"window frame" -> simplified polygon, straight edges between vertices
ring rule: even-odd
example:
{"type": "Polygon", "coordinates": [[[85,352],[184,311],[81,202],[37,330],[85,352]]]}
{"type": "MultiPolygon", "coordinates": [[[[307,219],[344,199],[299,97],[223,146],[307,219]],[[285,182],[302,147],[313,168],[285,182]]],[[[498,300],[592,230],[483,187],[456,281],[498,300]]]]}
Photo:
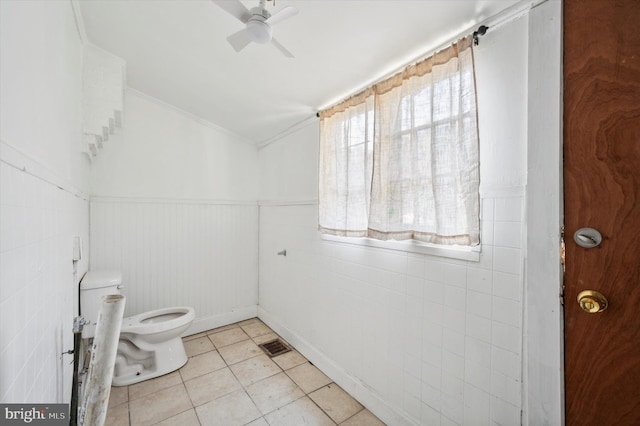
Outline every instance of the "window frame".
{"type": "Polygon", "coordinates": [[[321,240],[334,243],[348,244],[373,248],[390,250],[455,259],[475,262],[479,262],[482,251],[482,243],[475,246],[445,245],[426,243],[414,240],[380,240],[367,237],[345,237],[321,233],[319,232],[321,240]]]}

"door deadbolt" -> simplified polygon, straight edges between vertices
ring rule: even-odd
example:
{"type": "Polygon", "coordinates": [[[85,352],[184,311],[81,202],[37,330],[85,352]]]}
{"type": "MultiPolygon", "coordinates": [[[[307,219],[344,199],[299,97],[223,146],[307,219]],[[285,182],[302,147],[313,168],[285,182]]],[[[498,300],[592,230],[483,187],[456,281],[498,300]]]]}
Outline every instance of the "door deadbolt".
{"type": "Polygon", "coordinates": [[[608,302],[605,296],[598,292],[593,290],[584,290],[579,293],[577,299],[580,306],[585,312],[590,313],[596,313],[604,311],[608,306],[608,302]]]}
{"type": "Polygon", "coordinates": [[[582,228],[577,230],[574,234],[574,240],[580,247],[587,248],[593,248],[598,246],[602,241],[602,236],[598,230],[591,228],[582,228]]]}

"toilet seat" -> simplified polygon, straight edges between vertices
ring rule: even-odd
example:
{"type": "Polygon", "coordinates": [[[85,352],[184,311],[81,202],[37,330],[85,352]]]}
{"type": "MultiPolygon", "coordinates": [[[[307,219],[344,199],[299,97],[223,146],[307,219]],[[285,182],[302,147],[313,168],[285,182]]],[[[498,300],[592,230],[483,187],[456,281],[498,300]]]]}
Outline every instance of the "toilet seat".
{"type": "Polygon", "coordinates": [[[177,328],[184,324],[190,323],[195,317],[195,310],[191,307],[169,307],[150,311],[129,317],[123,318],[121,329],[121,333],[127,333],[143,335],[163,332],[169,330],[177,328]]]}

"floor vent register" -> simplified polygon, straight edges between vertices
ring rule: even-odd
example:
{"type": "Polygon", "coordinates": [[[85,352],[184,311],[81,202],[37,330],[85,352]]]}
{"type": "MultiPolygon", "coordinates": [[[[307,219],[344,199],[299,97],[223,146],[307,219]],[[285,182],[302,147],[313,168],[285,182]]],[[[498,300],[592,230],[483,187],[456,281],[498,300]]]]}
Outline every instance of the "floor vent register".
{"type": "Polygon", "coordinates": [[[258,345],[269,357],[274,357],[285,353],[291,351],[291,349],[289,346],[279,339],[277,339],[258,345]]]}

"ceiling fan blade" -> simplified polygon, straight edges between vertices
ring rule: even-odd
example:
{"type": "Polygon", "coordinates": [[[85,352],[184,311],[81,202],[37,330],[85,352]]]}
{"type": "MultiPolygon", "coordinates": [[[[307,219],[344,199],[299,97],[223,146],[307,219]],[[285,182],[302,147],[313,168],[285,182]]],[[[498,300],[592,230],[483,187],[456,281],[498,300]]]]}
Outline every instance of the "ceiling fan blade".
{"type": "Polygon", "coordinates": [[[294,58],[294,55],[281,44],[274,38],[272,38],[271,41],[271,43],[287,57],[292,58],[294,58]]]}
{"type": "Polygon", "coordinates": [[[298,9],[291,6],[287,6],[281,10],[277,13],[268,18],[265,22],[270,25],[274,25],[282,21],[298,14],[298,9]]]}
{"type": "Polygon", "coordinates": [[[214,3],[237,19],[244,23],[246,23],[251,16],[251,14],[247,8],[238,0],[212,0],[214,3]]]}
{"type": "Polygon", "coordinates": [[[247,46],[251,41],[247,32],[246,29],[243,29],[227,37],[228,42],[229,42],[236,52],[239,52],[247,46]]]}

